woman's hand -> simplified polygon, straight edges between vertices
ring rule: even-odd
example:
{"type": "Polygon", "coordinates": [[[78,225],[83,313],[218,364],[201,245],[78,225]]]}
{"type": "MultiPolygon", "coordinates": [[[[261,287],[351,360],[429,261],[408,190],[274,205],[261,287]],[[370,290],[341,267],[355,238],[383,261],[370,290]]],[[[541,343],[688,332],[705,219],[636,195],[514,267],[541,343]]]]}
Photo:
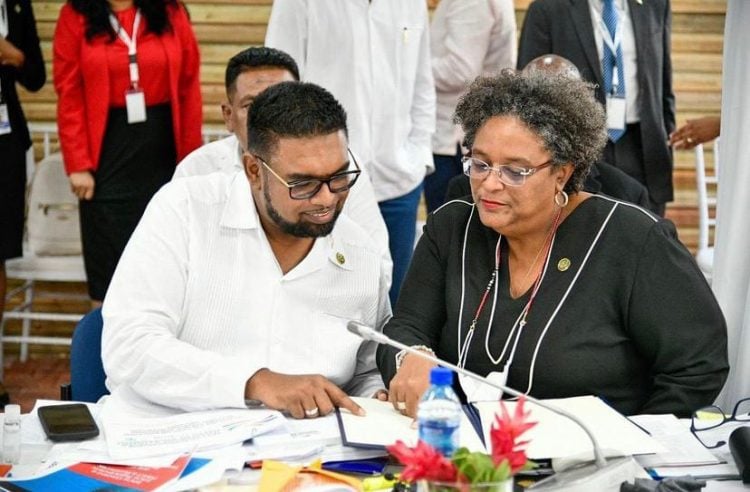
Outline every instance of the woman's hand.
{"type": "Polygon", "coordinates": [[[712,140],[718,137],[720,133],[720,117],[716,116],[708,116],[696,119],[688,120],[685,124],[670,135],[670,144],[676,149],[691,149],[698,145],[712,140]]]}
{"type": "Polygon", "coordinates": [[[75,172],[70,174],[69,177],[72,192],[77,196],[79,200],[90,200],[93,198],[95,186],[95,181],[93,175],[88,171],[84,171],[82,172],[75,172]]]}
{"type": "Polygon", "coordinates": [[[0,65],[9,65],[18,68],[22,67],[25,61],[25,57],[23,52],[17,48],[10,42],[0,36],[0,65]]]}
{"type": "Polygon", "coordinates": [[[389,401],[393,404],[394,408],[403,414],[416,419],[417,407],[420,399],[429,386],[429,377],[430,371],[436,364],[412,354],[408,354],[404,358],[398,371],[390,383],[389,390],[389,401]]]}

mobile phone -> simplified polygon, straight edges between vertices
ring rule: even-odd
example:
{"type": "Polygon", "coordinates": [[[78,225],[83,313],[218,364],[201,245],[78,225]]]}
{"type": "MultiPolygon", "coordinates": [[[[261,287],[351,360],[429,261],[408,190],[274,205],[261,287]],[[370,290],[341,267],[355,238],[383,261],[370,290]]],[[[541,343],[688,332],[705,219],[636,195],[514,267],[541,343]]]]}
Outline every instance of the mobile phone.
{"type": "Polygon", "coordinates": [[[58,442],[67,441],[80,441],[96,437],[99,433],[98,427],[86,404],[65,404],[63,405],[43,406],[38,409],[38,416],[42,426],[48,438],[52,441],[58,442]]]}

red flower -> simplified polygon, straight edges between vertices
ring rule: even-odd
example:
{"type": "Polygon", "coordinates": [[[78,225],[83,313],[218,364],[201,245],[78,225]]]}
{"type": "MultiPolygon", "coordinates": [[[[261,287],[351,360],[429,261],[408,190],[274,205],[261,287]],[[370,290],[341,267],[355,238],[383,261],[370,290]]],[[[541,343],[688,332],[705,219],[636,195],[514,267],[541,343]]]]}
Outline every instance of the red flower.
{"type": "Polygon", "coordinates": [[[502,416],[497,415],[490,431],[492,458],[497,467],[503,460],[507,460],[513,474],[523,468],[527,461],[527,456],[523,448],[529,441],[518,441],[518,437],[537,424],[534,422],[527,422],[530,412],[524,410],[525,398],[521,397],[515,408],[514,416],[511,418],[503,402],[501,402],[502,416]]]}
{"type": "Polygon", "coordinates": [[[387,447],[387,450],[402,464],[406,466],[401,473],[401,479],[407,482],[411,482],[419,480],[425,480],[451,482],[459,481],[457,469],[453,463],[434,448],[422,441],[418,441],[416,447],[412,448],[408,447],[405,443],[399,440],[393,445],[387,447]]]}

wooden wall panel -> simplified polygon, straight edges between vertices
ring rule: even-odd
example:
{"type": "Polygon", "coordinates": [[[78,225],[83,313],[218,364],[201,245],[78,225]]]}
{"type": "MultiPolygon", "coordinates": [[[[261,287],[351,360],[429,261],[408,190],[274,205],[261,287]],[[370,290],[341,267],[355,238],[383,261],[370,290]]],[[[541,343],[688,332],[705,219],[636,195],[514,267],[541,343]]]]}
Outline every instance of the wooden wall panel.
{"type": "MultiPolygon", "coordinates": [[[[726,4],[724,0],[673,0],[673,33],[672,38],[674,77],[674,84],[677,96],[678,124],[692,118],[708,115],[718,115],[720,111],[723,29],[726,4]]],[[[211,126],[222,126],[222,121],[218,106],[224,97],[223,80],[225,63],[230,56],[247,46],[262,44],[273,0],[186,0],[201,47],[202,58],[201,75],[204,103],[204,124],[211,126]]],[[[669,206],[668,215],[676,222],[687,245],[695,248],[696,202],[692,152],[677,152],[675,166],[676,201],[669,206]]],[[[49,73],[51,73],[51,40],[59,11],[64,0],[34,0],[34,7],[49,73]]],[[[40,93],[31,94],[21,91],[25,109],[30,120],[42,122],[54,121],[56,97],[50,81],[40,93]]],[[[526,9],[531,0],[515,0],[517,21],[520,30],[526,9]]]]}

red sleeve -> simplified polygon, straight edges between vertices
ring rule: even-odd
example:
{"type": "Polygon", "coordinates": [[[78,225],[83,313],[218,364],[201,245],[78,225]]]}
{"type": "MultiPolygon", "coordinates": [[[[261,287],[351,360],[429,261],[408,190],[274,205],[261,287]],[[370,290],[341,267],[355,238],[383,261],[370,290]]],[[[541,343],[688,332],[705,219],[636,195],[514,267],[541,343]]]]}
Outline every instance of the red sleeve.
{"type": "Polygon", "coordinates": [[[72,8],[68,2],[62,8],[56,27],[53,40],[53,71],[54,85],[58,96],[57,111],[58,132],[67,174],[95,169],[93,160],[89,153],[90,146],[86,120],[86,109],[80,61],[81,47],[85,39],[83,20],[72,8]]]}
{"type": "Polygon", "coordinates": [[[178,84],[178,91],[181,109],[180,120],[181,132],[178,148],[177,162],[179,162],[191,152],[202,145],[201,129],[202,131],[202,101],[199,75],[200,69],[200,55],[197,41],[184,6],[180,2],[173,12],[173,27],[180,41],[182,49],[182,63],[180,76],[178,84]]]}

